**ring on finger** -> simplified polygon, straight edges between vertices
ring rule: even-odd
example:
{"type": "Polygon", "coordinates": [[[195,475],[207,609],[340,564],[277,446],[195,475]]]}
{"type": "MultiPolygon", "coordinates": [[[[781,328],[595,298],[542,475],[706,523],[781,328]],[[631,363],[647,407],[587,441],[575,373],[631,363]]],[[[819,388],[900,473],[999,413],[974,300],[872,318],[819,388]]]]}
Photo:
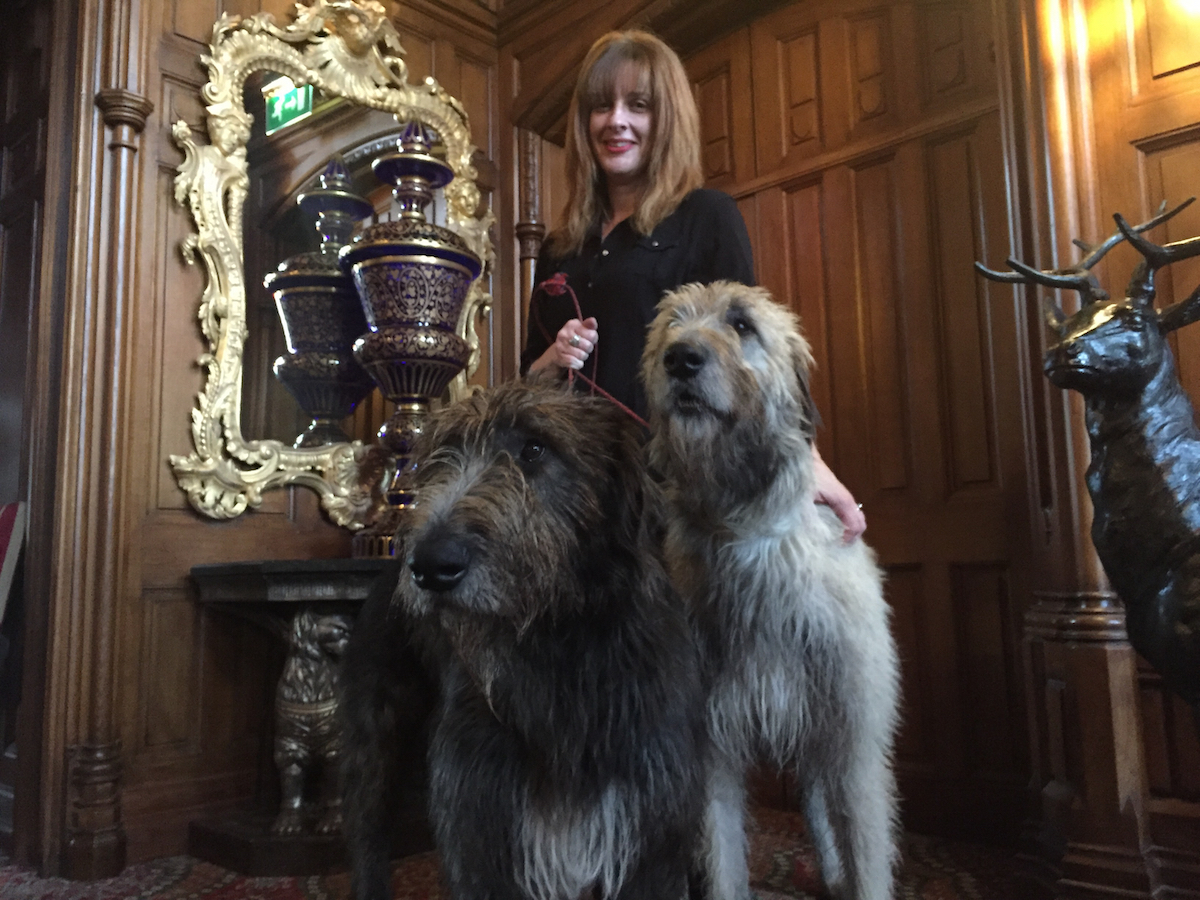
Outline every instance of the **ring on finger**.
{"type": "Polygon", "coordinates": [[[579,346],[581,342],[578,334],[573,334],[568,341],[570,347],[575,348],[579,346]]]}

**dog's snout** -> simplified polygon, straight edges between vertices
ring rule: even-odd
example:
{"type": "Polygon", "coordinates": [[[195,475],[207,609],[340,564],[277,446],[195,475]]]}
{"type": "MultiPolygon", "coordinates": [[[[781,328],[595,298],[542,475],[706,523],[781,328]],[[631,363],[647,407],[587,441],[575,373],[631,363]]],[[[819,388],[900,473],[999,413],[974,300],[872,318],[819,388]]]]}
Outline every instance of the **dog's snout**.
{"type": "Polygon", "coordinates": [[[669,346],[663,356],[663,364],[668,374],[674,378],[683,379],[688,379],[696,375],[703,367],[707,361],[707,351],[703,348],[685,341],[677,341],[669,346]]]}
{"type": "Polygon", "coordinates": [[[415,583],[422,589],[438,592],[450,591],[466,576],[471,560],[470,550],[465,542],[452,536],[441,534],[432,534],[418,543],[407,562],[415,583]]]}

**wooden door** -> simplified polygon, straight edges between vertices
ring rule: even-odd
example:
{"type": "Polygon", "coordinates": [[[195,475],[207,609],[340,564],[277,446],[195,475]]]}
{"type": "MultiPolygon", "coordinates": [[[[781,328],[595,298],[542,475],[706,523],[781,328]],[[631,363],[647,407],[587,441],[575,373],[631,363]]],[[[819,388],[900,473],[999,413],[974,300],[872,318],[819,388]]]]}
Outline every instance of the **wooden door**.
{"type": "Polygon", "coordinates": [[[728,114],[750,103],[755,121],[751,135],[731,128],[704,105],[704,141],[723,131],[742,143],[728,158],[752,154],[756,175],[732,185],[723,171],[713,181],[738,196],[754,242],[759,280],[800,313],[817,362],[816,397],[827,422],[819,437],[822,454],[866,508],[868,537],[888,575],[887,591],[902,659],[904,708],[898,755],[906,827],[994,837],[1014,836],[1024,811],[1029,767],[1019,645],[1020,621],[1028,591],[1028,523],[1018,340],[1019,310],[975,277],[971,262],[981,258],[999,265],[1008,251],[1003,149],[987,5],[976,1],[893,3],[873,1],[798,3],[751,23],[747,42],[738,34],[708,51],[703,66],[691,68],[699,95],[714,59],[749,46],[753,96],[733,96],[728,114]]]}

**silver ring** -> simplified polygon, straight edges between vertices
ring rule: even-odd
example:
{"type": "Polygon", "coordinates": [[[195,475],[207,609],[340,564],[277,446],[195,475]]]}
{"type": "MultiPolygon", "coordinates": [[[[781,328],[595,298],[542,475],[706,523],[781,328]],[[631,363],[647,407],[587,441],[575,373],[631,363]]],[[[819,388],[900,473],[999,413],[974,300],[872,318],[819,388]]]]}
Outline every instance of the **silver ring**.
{"type": "Polygon", "coordinates": [[[578,334],[573,334],[568,341],[569,345],[574,348],[579,346],[581,341],[578,334]]]}

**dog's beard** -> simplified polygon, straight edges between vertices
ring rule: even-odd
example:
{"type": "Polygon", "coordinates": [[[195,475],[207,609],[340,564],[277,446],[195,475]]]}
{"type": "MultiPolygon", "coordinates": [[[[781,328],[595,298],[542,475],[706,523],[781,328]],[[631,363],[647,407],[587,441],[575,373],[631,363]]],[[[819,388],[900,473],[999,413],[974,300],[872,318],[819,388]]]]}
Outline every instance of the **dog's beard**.
{"type": "Polygon", "coordinates": [[[691,379],[681,380],[665,377],[664,401],[661,405],[670,417],[683,421],[691,420],[702,425],[706,421],[727,425],[732,424],[734,401],[727,393],[718,389],[702,380],[691,379]]]}
{"type": "Polygon", "coordinates": [[[779,473],[783,462],[779,449],[769,438],[762,417],[749,410],[748,414],[733,413],[723,416],[666,414],[658,423],[659,432],[650,446],[654,462],[678,491],[677,500],[698,515],[705,509],[710,514],[726,511],[729,505],[748,502],[768,491],[779,473]]]}

